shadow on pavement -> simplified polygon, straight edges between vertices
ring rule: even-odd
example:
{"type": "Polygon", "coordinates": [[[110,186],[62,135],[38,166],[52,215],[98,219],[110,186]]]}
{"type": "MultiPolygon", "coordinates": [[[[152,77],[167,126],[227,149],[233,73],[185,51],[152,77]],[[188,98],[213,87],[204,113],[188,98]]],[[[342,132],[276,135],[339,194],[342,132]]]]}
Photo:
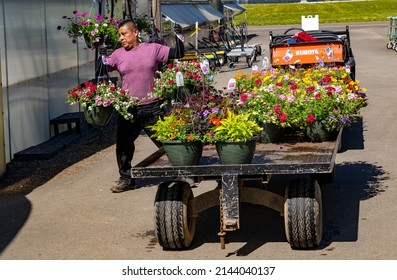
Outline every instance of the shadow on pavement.
{"type": "Polygon", "coordinates": [[[0,197],[0,255],[4,250],[8,246],[18,233],[25,223],[30,214],[32,206],[29,200],[23,195],[15,195],[12,197],[6,196],[0,197]]]}
{"type": "MultiPolygon", "coordinates": [[[[316,250],[322,250],[329,247],[333,242],[355,242],[358,238],[359,227],[358,229],[359,220],[366,217],[360,217],[360,202],[376,196],[386,191],[383,181],[388,179],[388,176],[381,166],[366,162],[346,162],[335,166],[335,177],[332,183],[321,185],[323,206],[323,236],[321,244],[316,250]]],[[[284,230],[284,218],[277,212],[262,206],[243,203],[240,208],[240,229],[226,234],[226,254],[246,256],[263,245],[270,242],[287,242],[284,230]],[[235,252],[227,252],[227,242],[245,242],[243,246],[235,252]]],[[[220,227],[219,207],[214,207],[202,212],[198,218],[195,239],[189,249],[193,249],[209,242],[213,243],[220,242],[218,235],[220,227]]],[[[340,152],[351,150],[364,149],[363,123],[360,118],[356,123],[344,130],[342,148],[340,152]]],[[[282,195],[287,184],[294,176],[290,175],[274,175],[268,186],[269,190],[282,195]]]]}

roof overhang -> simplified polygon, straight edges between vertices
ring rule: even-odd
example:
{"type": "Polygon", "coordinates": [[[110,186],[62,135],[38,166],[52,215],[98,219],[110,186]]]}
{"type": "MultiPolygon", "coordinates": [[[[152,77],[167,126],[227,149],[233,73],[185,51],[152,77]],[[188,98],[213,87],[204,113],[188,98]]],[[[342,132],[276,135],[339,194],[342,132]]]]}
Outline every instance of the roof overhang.
{"type": "Polygon", "coordinates": [[[239,14],[244,12],[245,10],[246,12],[246,8],[236,3],[223,3],[224,8],[231,10],[234,14],[239,14]]]}
{"type": "Polygon", "coordinates": [[[210,4],[195,4],[194,6],[210,21],[214,21],[223,19],[224,18],[225,18],[224,14],[219,11],[210,4]]]}
{"type": "Polygon", "coordinates": [[[215,21],[225,18],[224,14],[217,10],[212,5],[207,3],[203,4],[192,4],[185,3],[181,4],[161,4],[161,12],[163,16],[164,16],[173,22],[179,24],[183,28],[195,25],[196,23],[200,24],[208,22],[215,21]]]}

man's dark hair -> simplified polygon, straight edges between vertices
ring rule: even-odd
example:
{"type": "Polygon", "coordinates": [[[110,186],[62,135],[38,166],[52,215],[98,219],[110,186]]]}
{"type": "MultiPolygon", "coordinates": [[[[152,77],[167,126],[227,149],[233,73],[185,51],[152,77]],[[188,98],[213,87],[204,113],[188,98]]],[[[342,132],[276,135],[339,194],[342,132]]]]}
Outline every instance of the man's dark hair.
{"type": "Polygon", "coordinates": [[[131,30],[133,30],[138,27],[137,26],[135,22],[131,19],[126,19],[122,20],[118,25],[118,29],[119,28],[125,25],[131,30]]]}

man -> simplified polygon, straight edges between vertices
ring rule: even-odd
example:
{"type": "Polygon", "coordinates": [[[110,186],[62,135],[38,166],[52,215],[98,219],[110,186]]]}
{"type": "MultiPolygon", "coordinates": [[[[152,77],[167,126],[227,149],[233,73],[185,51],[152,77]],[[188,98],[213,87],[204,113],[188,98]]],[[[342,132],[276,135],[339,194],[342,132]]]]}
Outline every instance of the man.
{"type": "MultiPolygon", "coordinates": [[[[182,41],[176,36],[176,47],[173,48],[155,43],[143,43],[138,40],[139,31],[133,20],[125,20],[119,24],[119,36],[122,47],[114,51],[106,60],[107,67],[109,71],[117,70],[120,74],[121,78],[122,88],[129,90],[129,94],[140,99],[148,99],[148,93],[152,92],[155,74],[158,67],[159,63],[164,63],[171,59],[179,58],[184,56],[184,46],[182,41]]],[[[118,193],[136,188],[135,187],[135,180],[131,178],[131,163],[135,149],[135,141],[138,137],[143,129],[149,137],[153,133],[146,127],[157,122],[158,118],[164,114],[162,109],[160,108],[161,100],[145,100],[143,103],[133,108],[133,112],[134,118],[132,122],[125,119],[119,115],[118,122],[116,144],[116,156],[120,177],[116,185],[111,188],[112,192],[118,193]]],[[[181,32],[181,27],[177,24],[174,30],[176,34],[181,32]]],[[[162,144],[154,140],[153,141],[158,147],[162,144]]]]}

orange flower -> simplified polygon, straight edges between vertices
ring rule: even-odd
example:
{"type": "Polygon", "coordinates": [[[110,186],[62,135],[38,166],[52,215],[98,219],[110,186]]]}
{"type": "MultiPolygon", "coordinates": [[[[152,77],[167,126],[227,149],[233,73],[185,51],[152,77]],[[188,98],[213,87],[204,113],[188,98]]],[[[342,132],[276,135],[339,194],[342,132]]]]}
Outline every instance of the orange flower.
{"type": "Polygon", "coordinates": [[[221,121],[221,120],[220,118],[212,117],[210,120],[211,124],[214,124],[212,125],[216,126],[220,125],[221,121]]]}

